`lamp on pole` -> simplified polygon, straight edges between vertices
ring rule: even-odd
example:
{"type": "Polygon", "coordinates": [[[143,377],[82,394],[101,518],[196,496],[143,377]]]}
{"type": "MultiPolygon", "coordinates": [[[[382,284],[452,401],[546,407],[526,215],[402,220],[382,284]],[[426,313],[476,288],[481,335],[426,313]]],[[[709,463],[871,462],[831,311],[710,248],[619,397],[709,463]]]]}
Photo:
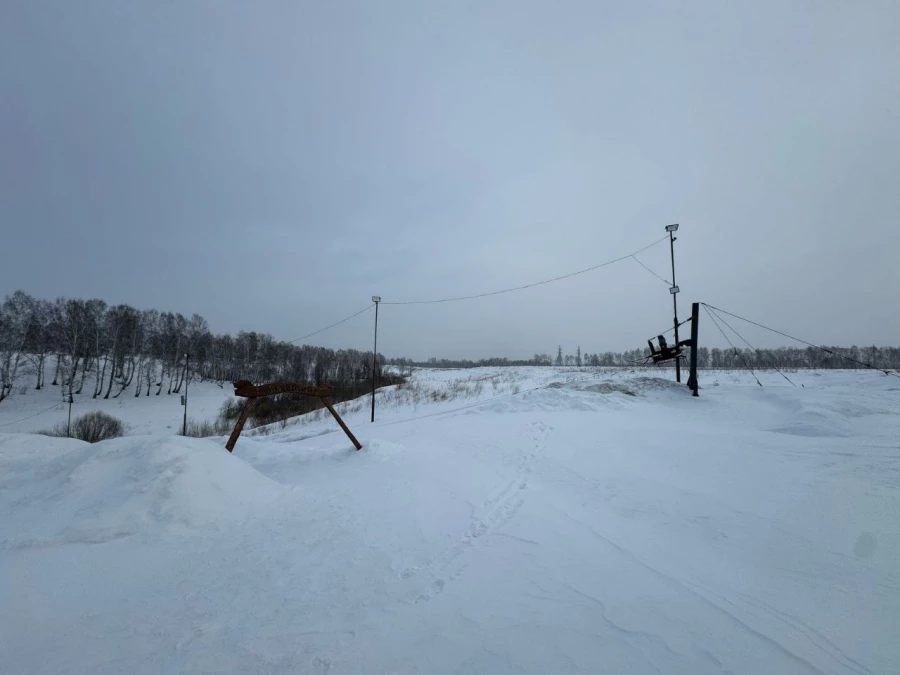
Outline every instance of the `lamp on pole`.
{"type": "MultiPolygon", "coordinates": [[[[674,322],[674,335],[676,350],[679,343],[679,325],[677,313],[677,295],[679,292],[679,288],[676,284],[675,277],[674,246],[674,242],[677,238],[673,235],[679,229],[679,224],[675,224],[667,225],[665,229],[669,233],[672,270],[672,286],[669,291],[673,298],[674,322]]],[[[680,358],[676,357],[675,361],[676,371],[676,381],[681,383],[681,375],[680,358]]]]}
{"type": "Polygon", "coordinates": [[[377,338],[378,316],[378,309],[381,298],[380,296],[372,296],[372,300],[375,304],[376,309],[375,312],[374,337],[373,359],[372,386],[371,417],[371,422],[375,422],[375,404],[376,382],[377,356],[377,338]]]}

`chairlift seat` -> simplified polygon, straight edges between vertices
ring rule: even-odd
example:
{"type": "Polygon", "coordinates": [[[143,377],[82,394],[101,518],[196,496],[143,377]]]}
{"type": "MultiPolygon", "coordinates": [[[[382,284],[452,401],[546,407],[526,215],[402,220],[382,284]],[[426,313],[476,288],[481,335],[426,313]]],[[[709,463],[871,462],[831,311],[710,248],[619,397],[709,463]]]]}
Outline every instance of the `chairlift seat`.
{"type": "Polygon", "coordinates": [[[683,356],[683,351],[680,347],[676,349],[666,349],[661,351],[657,351],[651,355],[652,363],[658,363],[676,359],[683,356]]]}

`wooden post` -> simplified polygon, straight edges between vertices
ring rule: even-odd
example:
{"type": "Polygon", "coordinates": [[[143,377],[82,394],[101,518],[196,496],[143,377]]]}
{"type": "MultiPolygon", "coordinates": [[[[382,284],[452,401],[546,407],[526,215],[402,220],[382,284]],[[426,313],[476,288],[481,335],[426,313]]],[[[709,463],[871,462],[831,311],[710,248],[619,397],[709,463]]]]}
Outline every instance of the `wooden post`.
{"type": "Polygon", "coordinates": [[[688,381],[688,386],[692,391],[695,397],[699,396],[699,386],[697,373],[698,361],[698,352],[699,348],[698,339],[699,310],[700,304],[695,302],[692,306],[691,331],[691,344],[690,373],[688,381]]]}
{"type": "Polygon", "coordinates": [[[332,405],[330,399],[324,396],[321,400],[346,434],[350,439],[358,451],[358,450],[362,449],[362,446],[352,433],[332,405]]]}
{"type": "Polygon", "coordinates": [[[256,398],[248,398],[246,403],[226,444],[226,449],[230,452],[232,452],[246,422],[249,416],[251,410],[256,401],[256,398]]]}

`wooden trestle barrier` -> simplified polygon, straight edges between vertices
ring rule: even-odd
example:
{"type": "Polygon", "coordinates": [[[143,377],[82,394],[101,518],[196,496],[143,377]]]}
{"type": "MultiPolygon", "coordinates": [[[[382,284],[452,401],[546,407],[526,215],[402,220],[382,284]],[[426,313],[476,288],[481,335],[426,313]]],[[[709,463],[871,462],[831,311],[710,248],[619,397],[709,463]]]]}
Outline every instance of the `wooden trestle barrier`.
{"type": "Polygon", "coordinates": [[[331,400],[333,389],[330,385],[311,385],[298,383],[282,382],[254,385],[250,381],[241,380],[233,383],[235,388],[235,395],[248,399],[226,444],[226,450],[232,452],[252,409],[258,398],[284,393],[292,393],[316,397],[320,399],[358,450],[362,449],[362,446],[333,407],[331,400]]]}

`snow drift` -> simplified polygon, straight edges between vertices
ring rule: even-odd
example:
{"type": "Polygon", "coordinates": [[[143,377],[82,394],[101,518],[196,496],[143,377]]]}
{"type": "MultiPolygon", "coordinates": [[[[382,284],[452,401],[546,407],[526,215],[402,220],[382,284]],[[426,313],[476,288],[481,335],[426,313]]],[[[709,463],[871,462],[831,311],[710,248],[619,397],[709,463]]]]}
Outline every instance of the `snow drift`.
{"type": "Polygon", "coordinates": [[[0,436],[0,486],[8,505],[7,516],[0,527],[2,546],[23,548],[71,543],[99,543],[122,537],[164,532],[217,529],[258,515],[259,509],[277,499],[285,489],[259,473],[244,461],[223,451],[220,444],[204,440],[180,438],[124,438],[92,444],[71,440],[22,435],[0,436]]]}

